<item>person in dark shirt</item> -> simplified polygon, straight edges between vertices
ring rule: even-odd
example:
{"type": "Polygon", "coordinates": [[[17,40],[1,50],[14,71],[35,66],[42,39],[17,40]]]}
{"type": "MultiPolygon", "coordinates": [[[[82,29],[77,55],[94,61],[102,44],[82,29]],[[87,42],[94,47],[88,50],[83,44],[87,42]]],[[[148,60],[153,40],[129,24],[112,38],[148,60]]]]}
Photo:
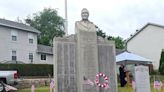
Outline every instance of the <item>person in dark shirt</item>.
{"type": "Polygon", "coordinates": [[[124,87],[126,85],[127,81],[125,80],[126,76],[126,73],[124,68],[125,68],[123,64],[121,64],[119,68],[120,75],[119,78],[120,76],[120,81],[121,87],[124,87]]]}

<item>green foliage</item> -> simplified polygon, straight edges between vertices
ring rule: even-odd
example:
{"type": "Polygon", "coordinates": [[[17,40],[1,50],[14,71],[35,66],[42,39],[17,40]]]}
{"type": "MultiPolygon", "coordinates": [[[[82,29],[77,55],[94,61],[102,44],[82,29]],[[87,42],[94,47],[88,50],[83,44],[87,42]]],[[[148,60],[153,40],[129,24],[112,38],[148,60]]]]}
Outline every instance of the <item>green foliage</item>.
{"type": "Polygon", "coordinates": [[[125,41],[122,39],[124,38],[122,38],[118,36],[119,37],[114,37],[109,35],[109,36],[105,34],[107,33],[104,32],[96,26],[97,30],[97,36],[101,36],[103,38],[108,38],[106,39],[115,41],[115,45],[117,49],[124,49],[125,47],[125,41]]]}
{"type": "Polygon", "coordinates": [[[53,65],[43,64],[0,64],[0,70],[17,70],[20,76],[48,76],[48,74],[53,75],[53,65]]]}
{"type": "Polygon", "coordinates": [[[161,54],[160,63],[159,70],[160,74],[164,75],[164,51],[162,50],[161,54]]]}
{"type": "Polygon", "coordinates": [[[33,14],[33,17],[27,17],[27,19],[25,19],[25,22],[31,26],[39,30],[40,32],[41,30],[41,33],[39,37],[38,42],[39,44],[50,45],[51,45],[51,41],[53,40],[54,36],[57,37],[61,37],[65,34],[63,30],[64,30],[64,19],[62,17],[58,16],[57,11],[54,9],[49,8],[45,8],[44,10],[38,13],[33,14]]]}
{"type": "Polygon", "coordinates": [[[106,36],[106,32],[105,34],[102,30],[98,30],[97,32],[97,36],[102,36],[100,37],[105,38],[106,36]]]}
{"type": "Polygon", "coordinates": [[[125,47],[125,41],[122,39],[124,38],[122,38],[118,36],[119,37],[115,37],[111,38],[115,41],[116,48],[119,49],[124,49],[125,47]]]}
{"type": "Polygon", "coordinates": [[[150,70],[150,75],[159,75],[159,71],[157,70],[152,70],[151,72],[150,70]]]}

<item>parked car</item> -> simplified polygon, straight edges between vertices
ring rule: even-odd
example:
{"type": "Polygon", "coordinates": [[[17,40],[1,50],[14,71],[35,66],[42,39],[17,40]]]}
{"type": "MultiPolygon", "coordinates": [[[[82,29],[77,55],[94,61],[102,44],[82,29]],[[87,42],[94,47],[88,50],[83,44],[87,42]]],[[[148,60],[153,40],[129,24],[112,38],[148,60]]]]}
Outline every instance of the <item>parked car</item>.
{"type": "Polygon", "coordinates": [[[12,85],[16,84],[18,79],[18,74],[16,70],[0,70],[0,81],[4,81],[2,82],[6,84],[12,85]]]}
{"type": "Polygon", "coordinates": [[[6,92],[4,83],[1,81],[0,82],[0,92],[6,92]]]}

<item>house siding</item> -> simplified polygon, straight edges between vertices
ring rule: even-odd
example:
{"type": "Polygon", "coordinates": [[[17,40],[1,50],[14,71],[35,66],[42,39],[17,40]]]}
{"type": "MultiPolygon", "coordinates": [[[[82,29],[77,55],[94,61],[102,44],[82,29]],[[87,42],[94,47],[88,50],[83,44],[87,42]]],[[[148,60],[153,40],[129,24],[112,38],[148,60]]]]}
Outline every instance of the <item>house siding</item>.
{"type": "Polygon", "coordinates": [[[159,67],[160,55],[163,48],[164,50],[164,42],[163,44],[164,38],[164,28],[156,26],[150,25],[149,25],[145,28],[138,34],[130,40],[127,43],[127,50],[131,52],[147,58],[152,60],[154,62],[152,62],[154,66],[154,69],[158,69],[159,67]]]}
{"type": "Polygon", "coordinates": [[[35,63],[38,64],[53,64],[53,55],[51,54],[46,54],[46,60],[41,60],[41,53],[37,53],[37,59],[35,63]]]}
{"type": "Polygon", "coordinates": [[[16,50],[17,56],[17,61],[21,61],[25,63],[31,63],[29,59],[29,53],[33,53],[34,57],[34,61],[33,59],[34,63],[37,59],[37,52],[36,54],[37,46],[37,34],[35,33],[30,32],[32,33],[34,38],[33,40],[33,44],[30,44],[28,38],[28,33],[31,33],[26,31],[20,30],[19,30],[11,28],[0,26],[0,62],[3,61],[11,61],[11,54],[12,50],[16,50]],[[17,31],[17,41],[12,41],[11,36],[11,31],[13,30],[17,31]]]}

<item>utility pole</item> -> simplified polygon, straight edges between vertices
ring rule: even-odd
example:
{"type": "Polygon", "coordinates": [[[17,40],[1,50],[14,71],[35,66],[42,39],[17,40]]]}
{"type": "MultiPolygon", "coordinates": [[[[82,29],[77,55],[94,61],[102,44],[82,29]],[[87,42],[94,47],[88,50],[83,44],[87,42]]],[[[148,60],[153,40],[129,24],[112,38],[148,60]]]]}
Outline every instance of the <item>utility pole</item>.
{"type": "Polygon", "coordinates": [[[64,29],[66,37],[68,34],[68,22],[67,9],[67,0],[65,0],[65,29],[64,29]]]}

